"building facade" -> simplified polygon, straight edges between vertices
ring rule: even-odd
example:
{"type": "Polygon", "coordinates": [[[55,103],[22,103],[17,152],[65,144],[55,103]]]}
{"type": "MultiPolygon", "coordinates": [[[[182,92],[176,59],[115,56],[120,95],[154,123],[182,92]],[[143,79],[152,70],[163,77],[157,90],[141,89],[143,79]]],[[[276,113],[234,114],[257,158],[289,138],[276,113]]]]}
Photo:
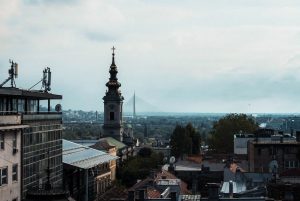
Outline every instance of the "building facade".
{"type": "Polygon", "coordinates": [[[254,141],[248,141],[248,150],[249,172],[270,172],[275,174],[279,174],[288,169],[295,168],[300,168],[300,142],[298,141],[293,142],[287,141],[288,142],[282,141],[254,141]]]}
{"type": "Polygon", "coordinates": [[[104,97],[103,96],[104,104],[104,118],[103,133],[103,137],[112,137],[122,142],[123,140],[123,101],[124,99],[119,89],[122,83],[118,82],[117,74],[118,72],[117,67],[115,63],[114,53],[114,49],[113,47],[112,62],[112,63],[109,70],[110,76],[109,81],[105,84],[108,88],[104,97]]]}
{"type": "MultiPolygon", "coordinates": [[[[275,133],[275,130],[274,133],[270,133],[250,134],[235,134],[234,137],[234,154],[239,155],[247,155],[247,149],[248,141],[252,141],[255,140],[263,142],[264,141],[280,141],[281,137],[286,143],[288,141],[293,142],[297,141],[295,137],[290,135],[291,134],[283,134],[275,133]]],[[[269,131],[272,129],[268,129],[269,131]]]]}
{"type": "Polygon", "coordinates": [[[20,150],[21,146],[21,130],[27,127],[20,125],[20,116],[2,115],[0,118],[0,200],[19,201],[21,200],[21,154],[20,150]]]}
{"type": "Polygon", "coordinates": [[[47,176],[46,171],[49,166],[50,170],[50,181],[53,186],[58,187],[62,187],[62,176],[63,172],[62,159],[62,115],[60,111],[54,111],[53,109],[52,100],[61,100],[63,96],[41,91],[35,91],[23,90],[16,88],[4,88],[0,88],[0,101],[1,119],[10,117],[17,120],[16,125],[27,126],[21,130],[19,142],[20,144],[19,152],[21,160],[20,170],[21,186],[21,197],[25,198],[27,190],[37,188],[42,188],[47,180],[47,176]],[[40,107],[42,102],[48,105],[44,108],[40,107]]]}
{"type": "Polygon", "coordinates": [[[107,189],[111,187],[112,178],[115,179],[110,168],[110,163],[117,160],[118,157],[109,154],[95,149],[71,142],[72,141],[63,140],[63,152],[64,174],[64,185],[68,190],[73,198],[77,200],[87,201],[91,201],[95,200],[98,196],[102,195],[107,189]]]}

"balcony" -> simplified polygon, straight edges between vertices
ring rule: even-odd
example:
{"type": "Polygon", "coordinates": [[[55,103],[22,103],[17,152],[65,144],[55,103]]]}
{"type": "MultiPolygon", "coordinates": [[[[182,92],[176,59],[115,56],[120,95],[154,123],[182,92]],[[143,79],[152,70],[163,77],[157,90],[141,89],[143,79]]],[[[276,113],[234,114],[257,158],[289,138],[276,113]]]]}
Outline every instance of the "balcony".
{"type": "Polygon", "coordinates": [[[0,125],[14,125],[21,124],[21,115],[19,114],[7,113],[1,112],[0,119],[0,125]]]}
{"type": "Polygon", "coordinates": [[[48,120],[57,120],[62,121],[62,113],[60,112],[38,112],[36,113],[22,114],[22,120],[25,121],[31,121],[48,120]]]}

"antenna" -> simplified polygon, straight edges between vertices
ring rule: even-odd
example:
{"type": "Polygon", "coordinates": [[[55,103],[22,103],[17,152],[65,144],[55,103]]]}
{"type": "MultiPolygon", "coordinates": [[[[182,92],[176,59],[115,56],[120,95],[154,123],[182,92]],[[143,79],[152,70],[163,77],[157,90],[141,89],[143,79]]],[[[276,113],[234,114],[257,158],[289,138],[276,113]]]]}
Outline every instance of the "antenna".
{"type": "Polygon", "coordinates": [[[18,76],[18,64],[16,62],[12,62],[14,61],[10,59],[9,62],[10,64],[11,62],[11,68],[8,70],[9,76],[1,85],[0,83],[0,87],[3,87],[10,79],[11,81],[11,87],[16,87],[15,82],[15,78],[19,77],[18,76]]]}
{"type": "Polygon", "coordinates": [[[48,67],[44,69],[43,74],[43,80],[42,87],[43,87],[45,92],[47,92],[51,90],[51,72],[49,67],[48,67]]]}
{"type": "Polygon", "coordinates": [[[43,76],[41,80],[31,87],[28,89],[30,90],[34,87],[41,82],[42,82],[42,88],[44,88],[44,92],[47,92],[51,90],[51,72],[49,67],[48,67],[44,69],[43,72],[43,76]]]}

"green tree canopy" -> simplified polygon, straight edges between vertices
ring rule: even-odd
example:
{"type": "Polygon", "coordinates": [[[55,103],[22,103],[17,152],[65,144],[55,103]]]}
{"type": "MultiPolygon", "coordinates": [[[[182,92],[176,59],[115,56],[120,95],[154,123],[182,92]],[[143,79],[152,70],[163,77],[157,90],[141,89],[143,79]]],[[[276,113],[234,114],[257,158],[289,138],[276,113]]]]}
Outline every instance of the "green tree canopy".
{"type": "Polygon", "coordinates": [[[131,157],[127,160],[122,165],[118,170],[118,175],[117,173],[118,178],[126,187],[130,187],[136,183],[137,179],[144,179],[149,175],[152,170],[160,168],[158,167],[163,164],[163,154],[161,153],[155,153],[152,149],[148,148],[142,148],[138,153],[138,155],[131,157]]]}
{"type": "Polygon", "coordinates": [[[254,122],[253,118],[249,117],[245,114],[228,114],[215,123],[214,123],[212,131],[210,133],[211,135],[208,142],[210,147],[219,153],[233,153],[234,151],[233,141],[234,139],[234,134],[236,134],[240,132],[247,133],[253,133],[258,127],[256,123],[254,122]]]}
{"type": "Polygon", "coordinates": [[[170,140],[171,150],[171,154],[176,157],[179,157],[184,155],[185,154],[189,155],[194,154],[199,154],[200,152],[201,139],[200,135],[192,125],[191,122],[184,127],[180,125],[177,125],[174,130],[171,136],[171,142],[170,140]]]}

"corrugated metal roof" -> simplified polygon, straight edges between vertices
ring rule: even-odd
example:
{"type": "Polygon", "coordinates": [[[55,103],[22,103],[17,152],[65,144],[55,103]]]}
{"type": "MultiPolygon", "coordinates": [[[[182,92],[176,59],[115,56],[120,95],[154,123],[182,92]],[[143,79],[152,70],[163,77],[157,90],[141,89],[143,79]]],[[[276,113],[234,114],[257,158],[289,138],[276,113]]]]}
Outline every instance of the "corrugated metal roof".
{"type": "Polygon", "coordinates": [[[96,166],[103,163],[110,162],[108,161],[119,159],[117,158],[119,157],[110,155],[102,151],[101,151],[72,142],[67,140],[63,140],[63,163],[64,163],[84,169],[88,169],[96,166]]]}
{"type": "MultiPolygon", "coordinates": [[[[233,193],[240,193],[246,191],[246,187],[244,183],[238,183],[233,181],[232,184],[233,182],[233,193]]],[[[223,193],[228,194],[229,192],[229,182],[223,182],[222,188],[221,189],[221,193],[223,193]]]]}

